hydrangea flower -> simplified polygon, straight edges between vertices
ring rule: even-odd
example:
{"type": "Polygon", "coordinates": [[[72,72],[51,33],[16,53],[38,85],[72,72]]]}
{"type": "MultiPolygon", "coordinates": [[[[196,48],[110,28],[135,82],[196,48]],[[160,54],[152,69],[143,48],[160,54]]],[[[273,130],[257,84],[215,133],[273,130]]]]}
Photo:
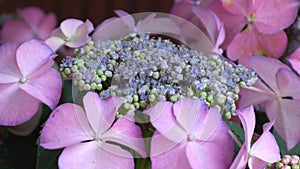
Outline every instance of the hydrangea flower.
{"type": "MultiPolygon", "coordinates": [[[[220,54],[222,53],[220,46],[223,42],[225,38],[225,29],[222,22],[214,12],[208,8],[209,4],[213,1],[209,0],[206,0],[202,1],[198,0],[194,1],[190,0],[180,0],[176,1],[172,8],[171,13],[175,15],[183,18],[187,20],[197,26],[201,31],[205,33],[213,45],[214,46],[213,51],[220,54]]],[[[184,22],[180,23],[177,24],[180,24],[181,32],[182,36],[188,38],[194,38],[195,36],[198,32],[196,32],[192,31],[191,27],[184,22]]]]}
{"type": "Polygon", "coordinates": [[[123,38],[133,33],[151,33],[158,34],[171,33],[175,34],[180,32],[177,26],[170,18],[166,17],[158,17],[156,13],[136,14],[131,15],[126,12],[122,10],[114,10],[118,17],[113,17],[108,19],[104,21],[97,27],[95,32],[93,35],[93,40],[97,41],[102,40],[114,40],[123,38]],[[136,23],[135,19],[145,17],[137,22],[136,23]]]}
{"type": "Polygon", "coordinates": [[[111,97],[104,100],[99,98],[99,94],[92,92],[88,92],[83,98],[83,102],[85,111],[77,105],[69,103],[64,104],[55,109],[51,114],[42,131],[40,139],[40,145],[47,149],[52,149],[65,148],[59,158],[58,164],[59,168],[68,168],[79,169],[86,168],[90,169],[119,168],[134,169],[134,161],[129,151],[122,149],[119,145],[130,147],[144,157],[145,157],[145,147],[140,128],[128,117],[121,117],[113,124],[117,110],[123,102],[123,99],[118,97],[111,97]]]}
{"type": "Polygon", "coordinates": [[[45,41],[47,45],[48,45],[54,50],[52,51],[57,51],[58,49],[64,45],[65,45],[71,48],[76,48],[84,45],[90,40],[89,33],[91,33],[94,29],[93,24],[88,20],[85,22],[82,21],[77,19],[66,19],[61,23],[59,28],[55,29],[52,33],[50,38],[49,38],[45,41]]]}
{"type": "Polygon", "coordinates": [[[144,111],[144,113],[149,115],[152,124],[156,129],[151,142],[151,152],[150,152],[152,164],[152,168],[159,169],[167,168],[172,169],[179,168],[183,168],[187,169],[192,168],[196,169],[205,168],[213,168],[224,169],[228,168],[231,163],[233,156],[233,142],[228,132],[228,128],[222,119],[222,115],[217,108],[212,108],[208,109],[208,106],[200,99],[185,98],[180,100],[173,104],[174,103],[163,101],[158,103],[154,106],[144,111]]]}
{"type": "Polygon", "coordinates": [[[21,124],[30,119],[37,112],[40,102],[44,103],[52,109],[54,109],[60,99],[62,84],[60,75],[56,70],[51,68],[53,61],[51,58],[54,54],[52,50],[45,44],[37,40],[31,40],[25,42],[19,46],[16,44],[6,44],[0,47],[0,87],[1,91],[0,100],[0,125],[13,126],[21,124]]]}
{"type": "Polygon", "coordinates": [[[258,75],[261,79],[256,82],[252,87],[247,87],[241,90],[241,97],[239,101],[239,107],[246,107],[253,104],[260,104],[264,106],[269,119],[276,119],[274,127],[280,136],[286,141],[287,149],[289,150],[293,148],[300,140],[300,128],[298,124],[300,119],[300,81],[299,77],[286,66],[277,59],[267,58],[260,56],[254,56],[249,59],[248,64],[258,75]]]}
{"type": "Polygon", "coordinates": [[[238,115],[240,120],[244,128],[245,134],[245,141],[240,150],[238,154],[229,169],[242,169],[246,168],[248,162],[249,169],[261,169],[265,167],[267,163],[273,163],[280,159],[280,152],[279,147],[274,137],[269,130],[270,130],[273,125],[275,120],[263,125],[264,130],[258,140],[252,145],[251,144],[252,137],[254,133],[255,121],[255,115],[254,110],[252,105],[243,109],[238,109],[238,115]]]}
{"type": "Polygon", "coordinates": [[[287,62],[288,60],[289,62],[297,73],[300,74],[300,48],[297,48],[293,53],[286,58],[287,62]]]}
{"type": "Polygon", "coordinates": [[[53,13],[47,14],[46,14],[40,9],[36,7],[28,7],[18,10],[18,14],[21,18],[14,19],[9,21],[4,24],[2,29],[1,32],[1,37],[2,43],[13,42],[18,43],[22,43],[28,40],[34,39],[45,40],[49,37],[51,33],[54,29],[57,23],[56,17],[53,13]]]}
{"type": "Polygon", "coordinates": [[[286,34],[282,31],[292,23],[296,16],[298,8],[298,1],[294,0],[280,1],[282,0],[266,1],[245,0],[241,1],[235,0],[222,0],[223,6],[231,15],[223,15],[224,11],[219,5],[219,8],[213,7],[214,10],[225,24],[225,26],[230,24],[235,27],[235,32],[231,31],[227,31],[229,37],[235,37],[230,45],[227,47],[228,57],[233,60],[240,59],[240,63],[245,63],[250,56],[255,54],[264,55],[270,57],[279,58],[284,51],[287,45],[287,39],[286,34]],[[234,35],[229,35],[231,33],[234,35]]]}

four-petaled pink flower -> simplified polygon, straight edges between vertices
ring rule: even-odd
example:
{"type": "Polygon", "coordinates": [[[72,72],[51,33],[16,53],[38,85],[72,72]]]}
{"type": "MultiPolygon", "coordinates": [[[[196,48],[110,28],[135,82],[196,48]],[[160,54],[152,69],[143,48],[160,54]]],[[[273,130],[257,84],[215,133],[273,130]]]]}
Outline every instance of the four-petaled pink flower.
{"type": "Polygon", "coordinates": [[[157,34],[172,33],[176,33],[180,32],[177,26],[170,18],[164,17],[156,17],[156,13],[137,14],[131,15],[126,12],[122,10],[115,10],[115,13],[120,17],[113,17],[108,19],[104,21],[97,27],[95,32],[93,35],[93,39],[97,41],[100,40],[113,40],[123,38],[133,33],[152,33],[157,34]],[[140,20],[136,23],[135,19],[139,19],[145,17],[144,19],[140,20]]]}
{"type": "Polygon", "coordinates": [[[13,42],[18,43],[22,43],[28,40],[34,39],[45,40],[49,37],[51,33],[54,29],[55,28],[57,23],[56,16],[52,13],[46,15],[41,9],[34,7],[28,7],[20,10],[18,12],[21,18],[11,20],[5,23],[1,31],[2,43],[13,42]]]}
{"type": "Polygon", "coordinates": [[[228,57],[233,60],[239,59],[239,62],[245,64],[248,58],[252,55],[264,55],[270,57],[279,58],[283,53],[287,45],[287,38],[283,29],[287,28],[293,21],[297,15],[298,5],[298,0],[271,0],[273,1],[265,0],[261,0],[257,1],[253,0],[222,0],[223,6],[229,14],[224,15],[224,9],[220,8],[212,7],[224,23],[227,30],[226,34],[230,37],[235,37],[229,45],[227,49],[228,57]],[[228,31],[228,29],[234,26],[234,28],[228,31]]]}
{"type": "Polygon", "coordinates": [[[20,45],[8,43],[0,47],[0,89],[1,93],[0,98],[0,125],[13,126],[23,123],[31,118],[37,112],[40,102],[47,104],[52,109],[54,109],[60,99],[62,84],[60,74],[55,69],[51,68],[53,62],[52,58],[54,54],[52,50],[45,44],[37,40],[30,40],[20,45]]]}
{"type": "Polygon", "coordinates": [[[280,152],[279,147],[274,137],[269,130],[270,130],[274,123],[274,120],[268,123],[263,125],[264,131],[257,141],[251,146],[252,137],[254,133],[255,121],[255,115],[254,110],[252,105],[243,109],[240,109],[237,111],[239,119],[241,120],[245,133],[245,141],[236,157],[231,166],[230,169],[245,169],[248,161],[248,167],[251,169],[262,169],[266,166],[266,162],[273,163],[280,159],[280,152]]]}
{"type": "Polygon", "coordinates": [[[222,115],[217,108],[212,108],[208,109],[208,106],[202,100],[198,99],[185,98],[180,100],[173,104],[174,103],[163,101],[158,103],[154,106],[144,111],[144,113],[150,115],[151,122],[156,129],[151,142],[151,152],[150,152],[152,163],[152,168],[159,169],[169,168],[168,169],[182,168],[187,169],[192,168],[196,169],[209,168],[227,169],[230,165],[233,157],[233,142],[228,132],[229,129],[222,119],[222,115]]]}
{"type": "Polygon", "coordinates": [[[88,20],[86,20],[85,24],[83,21],[76,19],[65,19],[60,25],[60,27],[54,30],[51,35],[46,41],[46,44],[50,46],[54,51],[56,51],[61,47],[64,45],[71,48],[76,48],[80,47],[84,45],[90,40],[89,33],[91,33],[94,29],[94,27],[92,23],[88,20]]]}
{"type": "Polygon", "coordinates": [[[279,134],[285,141],[287,145],[288,150],[292,149],[295,145],[299,143],[300,139],[300,126],[298,125],[300,120],[300,80],[298,76],[293,72],[285,65],[276,59],[259,56],[254,56],[249,59],[248,64],[258,75],[261,79],[256,82],[252,87],[243,88],[240,93],[241,96],[239,101],[239,105],[241,108],[246,107],[253,104],[259,104],[264,106],[269,119],[276,119],[274,127],[279,134]]]}
{"type": "Polygon", "coordinates": [[[131,154],[127,151],[121,148],[118,144],[131,148],[137,152],[142,156],[145,157],[146,153],[144,142],[140,128],[129,117],[125,116],[120,118],[113,124],[117,110],[123,102],[123,99],[116,97],[110,97],[106,99],[100,99],[98,94],[93,92],[88,92],[83,98],[83,102],[85,111],[77,105],[69,103],[64,104],[60,106],[52,112],[43,129],[41,134],[40,143],[41,146],[47,149],[56,149],[65,147],[65,148],[59,158],[58,164],[60,168],[83,169],[81,168],[96,169],[119,168],[129,169],[134,167],[134,161],[131,154]]]}

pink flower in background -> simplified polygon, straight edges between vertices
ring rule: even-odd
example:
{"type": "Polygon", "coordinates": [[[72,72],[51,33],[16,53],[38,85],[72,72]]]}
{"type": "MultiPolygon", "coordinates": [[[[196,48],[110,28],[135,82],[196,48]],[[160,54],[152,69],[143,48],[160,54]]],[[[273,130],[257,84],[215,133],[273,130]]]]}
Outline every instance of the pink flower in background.
{"type": "Polygon", "coordinates": [[[268,58],[260,56],[254,56],[250,58],[248,63],[250,68],[254,70],[262,80],[259,80],[251,87],[241,89],[240,96],[239,105],[241,108],[246,107],[253,104],[261,104],[265,106],[265,109],[269,119],[276,119],[274,127],[279,134],[285,141],[287,145],[288,150],[292,149],[300,140],[300,127],[298,124],[300,120],[300,80],[298,76],[293,72],[285,65],[276,59],[268,58]]]}
{"type": "Polygon", "coordinates": [[[5,23],[1,31],[1,37],[2,43],[13,42],[18,43],[22,43],[28,40],[34,39],[45,40],[48,38],[56,26],[57,22],[55,14],[51,13],[49,14],[45,14],[41,9],[34,7],[27,7],[22,9],[18,10],[18,14],[21,18],[14,19],[9,21],[5,23]]]}
{"type": "Polygon", "coordinates": [[[298,0],[288,0],[284,1],[280,0],[274,0],[270,1],[264,0],[259,1],[249,0],[222,0],[223,8],[219,5],[211,8],[215,11],[224,23],[226,28],[227,28],[226,33],[229,37],[235,37],[229,45],[227,49],[228,57],[233,60],[241,59],[243,63],[252,55],[258,54],[278,58],[282,55],[287,45],[287,38],[283,30],[289,26],[294,20],[297,14],[298,6],[298,0]],[[234,31],[227,29],[230,27],[234,27],[234,31]],[[224,15],[224,8],[229,14],[224,15]],[[275,51],[270,52],[270,49],[275,49],[275,51]],[[275,48],[281,47],[279,49],[275,48]]]}
{"type": "Polygon", "coordinates": [[[108,19],[104,21],[97,27],[93,37],[94,40],[108,40],[119,39],[129,35],[131,33],[154,33],[158,34],[169,33],[175,33],[175,34],[179,32],[179,30],[175,23],[170,19],[165,17],[155,16],[157,15],[153,13],[148,15],[142,14],[137,14],[131,15],[126,12],[122,10],[115,10],[115,13],[119,16],[117,17],[113,17],[108,19]],[[142,17],[146,17],[141,20],[140,20],[136,23],[135,19],[141,19],[142,17]]]}
{"type": "Polygon", "coordinates": [[[296,49],[291,55],[287,57],[287,61],[291,64],[295,71],[297,71],[298,74],[300,74],[300,47],[296,49]]]}
{"type": "Polygon", "coordinates": [[[258,32],[254,26],[248,26],[243,32],[236,36],[234,40],[230,43],[227,49],[227,53],[228,57],[232,60],[239,60],[239,63],[246,65],[247,65],[247,61],[251,55],[258,55],[265,56],[273,58],[280,58],[284,52],[286,48],[287,44],[287,36],[285,32],[281,31],[277,33],[271,34],[263,34],[258,32]]]}
{"type": "Polygon", "coordinates": [[[264,125],[264,131],[257,141],[251,146],[252,137],[254,133],[255,123],[255,115],[254,110],[252,105],[248,107],[243,109],[238,110],[238,116],[242,123],[245,133],[245,141],[236,157],[231,166],[230,169],[245,169],[248,161],[248,167],[251,169],[261,169],[265,167],[267,162],[272,163],[277,162],[280,158],[280,152],[279,147],[274,137],[269,130],[270,130],[274,123],[274,119],[269,123],[264,125]]]}
{"type": "Polygon", "coordinates": [[[94,27],[92,23],[88,20],[86,20],[86,22],[76,19],[66,19],[61,23],[59,28],[56,29],[52,32],[51,37],[46,40],[46,44],[50,46],[53,50],[53,51],[57,51],[58,49],[64,45],[71,48],[76,48],[80,47],[84,45],[90,40],[89,33],[91,33],[94,29],[94,27]]]}
{"type": "Polygon", "coordinates": [[[21,124],[25,122],[35,115],[39,107],[40,102],[45,103],[53,110],[59,101],[61,93],[62,83],[60,75],[56,70],[51,68],[53,61],[51,58],[54,54],[52,50],[45,44],[37,40],[31,40],[19,45],[9,43],[0,47],[0,89],[1,93],[0,98],[0,125],[13,126],[21,124]]]}
{"type": "MultiPolygon", "coordinates": [[[[214,46],[213,51],[220,54],[223,52],[219,49],[225,38],[225,30],[223,24],[216,14],[214,14],[214,12],[208,8],[209,4],[213,1],[209,0],[201,1],[200,0],[196,1],[188,0],[179,0],[175,2],[171,11],[171,14],[175,15],[187,20],[195,25],[208,37],[210,41],[213,45],[214,46]]],[[[182,23],[178,23],[180,26],[181,30],[181,34],[185,37],[190,38],[194,38],[197,33],[197,32],[192,31],[191,26],[184,23],[183,21],[182,23]]],[[[201,46],[201,43],[197,44],[201,46]]]]}
{"type": "Polygon", "coordinates": [[[228,128],[223,121],[220,112],[215,108],[208,109],[207,105],[202,100],[186,98],[180,100],[175,103],[167,102],[159,102],[154,106],[144,111],[144,113],[148,114],[150,117],[152,125],[156,128],[154,135],[151,142],[151,150],[150,154],[153,168],[157,169],[170,168],[168,169],[183,168],[187,169],[190,168],[198,169],[203,168],[214,168],[223,169],[228,168],[231,163],[233,156],[233,142],[228,133],[228,128]]]}
{"type": "Polygon", "coordinates": [[[52,149],[65,148],[59,158],[59,168],[68,168],[79,169],[86,168],[90,169],[123,168],[134,168],[134,161],[131,154],[117,145],[115,143],[132,148],[134,150],[144,157],[146,155],[144,142],[140,128],[132,121],[125,116],[120,118],[113,124],[118,109],[123,102],[122,98],[116,97],[110,97],[104,100],[100,99],[98,94],[93,92],[88,92],[83,98],[83,102],[85,111],[77,105],[68,103],[61,105],[52,112],[42,131],[40,141],[40,145],[47,149],[52,149]]]}

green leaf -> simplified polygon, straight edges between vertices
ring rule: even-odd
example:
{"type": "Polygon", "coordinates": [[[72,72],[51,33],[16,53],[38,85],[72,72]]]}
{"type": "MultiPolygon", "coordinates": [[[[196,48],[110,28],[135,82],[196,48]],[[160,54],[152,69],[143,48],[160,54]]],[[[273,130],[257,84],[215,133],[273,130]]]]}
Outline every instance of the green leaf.
{"type": "Polygon", "coordinates": [[[277,130],[273,130],[273,134],[278,144],[280,149],[281,155],[287,155],[285,154],[294,155],[298,155],[299,157],[300,153],[300,143],[297,144],[292,150],[288,151],[287,151],[285,142],[279,135],[276,131],[277,130]]]}
{"type": "Polygon", "coordinates": [[[63,149],[55,150],[47,150],[45,149],[40,146],[38,146],[37,161],[36,169],[58,169],[58,158],[62,150],[63,149]]]}

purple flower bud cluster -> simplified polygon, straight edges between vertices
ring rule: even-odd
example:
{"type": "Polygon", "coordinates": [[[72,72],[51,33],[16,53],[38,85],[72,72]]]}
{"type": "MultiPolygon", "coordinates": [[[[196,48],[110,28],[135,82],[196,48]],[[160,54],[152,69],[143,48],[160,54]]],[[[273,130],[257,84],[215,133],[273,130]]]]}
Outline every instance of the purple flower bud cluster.
{"type": "Polygon", "coordinates": [[[295,155],[284,155],[281,159],[281,160],[277,162],[272,164],[268,164],[267,167],[267,168],[272,169],[299,169],[300,167],[300,161],[299,156],[295,155]]]}
{"type": "Polygon", "coordinates": [[[254,72],[241,65],[235,66],[216,54],[211,54],[207,55],[190,49],[183,45],[177,45],[169,40],[152,37],[148,34],[133,34],[121,40],[105,41],[95,44],[92,40],[85,46],[75,50],[74,57],[67,57],[61,65],[61,72],[64,77],[71,76],[73,79],[73,84],[81,90],[98,90],[103,98],[111,96],[121,96],[126,98],[126,102],[123,107],[125,114],[137,110],[142,110],[153,105],[159,101],[164,100],[175,102],[181,98],[188,97],[203,99],[210,107],[218,107],[227,119],[236,114],[236,103],[240,87],[250,86],[256,81],[257,77],[254,72]]]}

